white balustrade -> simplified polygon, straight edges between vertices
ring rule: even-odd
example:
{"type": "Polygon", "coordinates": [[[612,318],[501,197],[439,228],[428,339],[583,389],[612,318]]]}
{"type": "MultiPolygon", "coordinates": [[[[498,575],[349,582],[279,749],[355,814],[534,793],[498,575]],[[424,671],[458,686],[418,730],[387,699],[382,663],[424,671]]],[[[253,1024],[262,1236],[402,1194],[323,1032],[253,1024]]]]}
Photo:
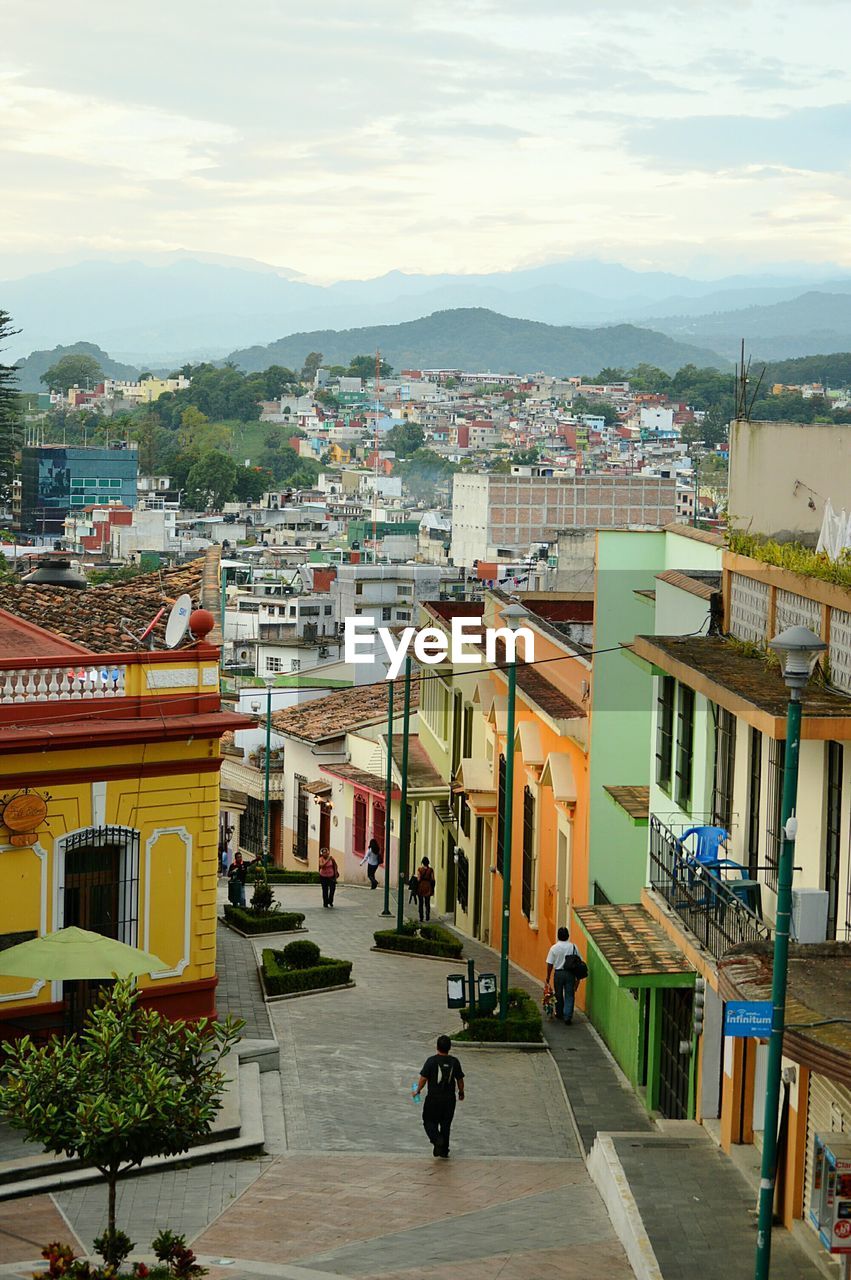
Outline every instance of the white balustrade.
{"type": "Polygon", "coordinates": [[[126,667],[108,662],[82,665],[46,667],[22,667],[0,670],[0,705],[9,704],[125,697],[126,667]]]}

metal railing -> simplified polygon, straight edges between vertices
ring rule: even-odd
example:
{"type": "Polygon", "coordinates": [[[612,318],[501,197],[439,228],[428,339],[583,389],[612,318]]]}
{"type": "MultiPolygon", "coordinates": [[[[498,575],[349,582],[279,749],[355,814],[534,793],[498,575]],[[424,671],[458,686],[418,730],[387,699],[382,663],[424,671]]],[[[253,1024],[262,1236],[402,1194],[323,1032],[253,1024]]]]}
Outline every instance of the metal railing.
{"type": "Polygon", "coordinates": [[[650,821],[650,884],[676,912],[702,945],[717,959],[735,944],[770,940],[772,930],[733,891],[730,885],[695,860],[672,831],[651,814],[650,821]]]}

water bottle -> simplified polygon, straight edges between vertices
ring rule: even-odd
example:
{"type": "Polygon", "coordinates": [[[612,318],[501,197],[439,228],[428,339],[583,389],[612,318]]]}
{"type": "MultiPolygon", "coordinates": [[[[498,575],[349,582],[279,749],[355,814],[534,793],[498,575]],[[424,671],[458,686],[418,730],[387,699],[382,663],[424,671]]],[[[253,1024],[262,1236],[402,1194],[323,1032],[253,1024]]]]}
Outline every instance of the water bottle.
{"type": "Polygon", "coordinates": [[[411,1085],[412,1099],[416,1106],[420,1104],[421,1098],[417,1091],[418,1089],[418,1082],[416,1081],[411,1085]]]}

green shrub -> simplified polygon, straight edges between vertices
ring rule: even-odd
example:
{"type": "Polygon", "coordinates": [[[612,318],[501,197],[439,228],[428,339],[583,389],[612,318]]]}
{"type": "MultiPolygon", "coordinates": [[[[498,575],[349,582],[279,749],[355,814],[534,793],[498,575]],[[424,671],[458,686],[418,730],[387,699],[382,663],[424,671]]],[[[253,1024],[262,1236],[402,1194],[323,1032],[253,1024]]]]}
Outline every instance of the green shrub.
{"type": "Polygon", "coordinates": [[[375,944],[379,949],[450,958],[457,958],[462,955],[463,942],[447,931],[439,926],[427,926],[432,932],[427,935],[425,931],[426,926],[420,926],[418,931],[405,928],[400,932],[395,929],[375,931],[374,936],[375,944]]]}
{"type": "Polygon", "coordinates": [[[299,912],[277,911],[258,914],[249,909],[227,904],[224,908],[225,920],[246,934],[260,934],[270,932],[285,932],[298,930],[303,924],[304,914],[299,912]]]}
{"type": "MultiPolygon", "coordinates": [[[[265,876],[270,884],[320,884],[320,879],[318,872],[268,867],[265,876]]],[[[262,867],[258,864],[253,864],[249,869],[248,877],[250,881],[263,878],[262,867]]]]}
{"type": "Polygon", "coordinates": [[[265,989],[268,996],[283,995],[341,985],[350,981],[352,962],[320,956],[317,964],[311,967],[295,969],[288,967],[283,952],[265,948],[262,954],[262,970],[265,989]]]}
{"type": "Polygon", "coordinates": [[[288,968],[296,970],[311,968],[316,966],[320,959],[320,947],[313,942],[308,940],[300,940],[289,943],[284,947],[282,952],[284,963],[288,968]]]}
{"type": "Polygon", "coordinates": [[[273,886],[263,877],[256,877],[254,881],[254,889],[251,901],[251,910],[257,913],[266,913],[279,910],[279,905],[275,900],[273,886]]]}
{"type": "Polygon", "coordinates": [[[508,1010],[506,1020],[502,1022],[497,1015],[472,1015],[469,1006],[458,1010],[465,1026],[463,1031],[453,1038],[459,1040],[490,1042],[499,1041],[515,1043],[539,1042],[543,1040],[541,1011],[536,1001],[520,988],[510,988],[508,994],[508,1010]]]}

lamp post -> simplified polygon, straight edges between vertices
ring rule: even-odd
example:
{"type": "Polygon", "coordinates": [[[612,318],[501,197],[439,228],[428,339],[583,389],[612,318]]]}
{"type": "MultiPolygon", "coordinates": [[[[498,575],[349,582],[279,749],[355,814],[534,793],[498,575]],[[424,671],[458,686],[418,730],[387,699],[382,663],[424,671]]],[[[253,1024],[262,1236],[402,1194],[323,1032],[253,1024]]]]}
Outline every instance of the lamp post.
{"type": "MultiPolygon", "coordinates": [[[[506,731],[505,788],[502,818],[503,848],[502,879],[503,877],[499,1007],[499,1018],[503,1021],[507,1018],[508,1004],[512,841],[514,758],[514,737],[516,690],[516,657],[513,653],[508,659],[508,698],[506,731]]],[[[502,622],[513,632],[517,631],[529,614],[521,604],[513,603],[502,610],[502,622]]]]}
{"type": "MultiPolygon", "coordinates": [[[[267,700],[266,711],[265,739],[264,780],[264,811],[262,857],[262,864],[265,871],[268,865],[270,850],[270,765],[271,743],[272,689],[271,682],[266,687],[267,700]]],[[[255,713],[259,712],[261,704],[253,701],[252,708],[255,713]]]]}
{"type": "Polygon", "coordinates": [[[761,1172],[758,1206],[758,1223],[755,1280],[769,1280],[777,1155],[777,1123],[781,1086],[782,1053],[787,981],[794,852],[797,829],[796,807],[801,724],[801,692],[806,686],[818,657],[828,647],[819,637],[802,626],[792,626],[770,641],[770,647],[780,658],[784,679],[789,691],[781,817],[782,836],[779,861],[772,983],[772,1023],[768,1049],[761,1172]]]}
{"type": "Polygon", "coordinates": [[[405,661],[403,714],[403,734],[401,768],[400,831],[398,858],[397,923],[397,930],[401,931],[404,916],[405,885],[408,873],[408,847],[409,835],[407,809],[408,765],[410,713],[411,673],[412,667],[411,660],[408,656],[405,661]]]}
{"type": "MultiPolygon", "coordinates": [[[[386,917],[391,915],[389,903],[390,893],[390,856],[392,797],[392,750],[395,684],[393,680],[387,679],[388,697],[387,722],[387,753],[385,783],[384,875],[384,902],[381,914],[386,917]]],[[[401,862],[401,849],[399,856],[401,862]]]]}

